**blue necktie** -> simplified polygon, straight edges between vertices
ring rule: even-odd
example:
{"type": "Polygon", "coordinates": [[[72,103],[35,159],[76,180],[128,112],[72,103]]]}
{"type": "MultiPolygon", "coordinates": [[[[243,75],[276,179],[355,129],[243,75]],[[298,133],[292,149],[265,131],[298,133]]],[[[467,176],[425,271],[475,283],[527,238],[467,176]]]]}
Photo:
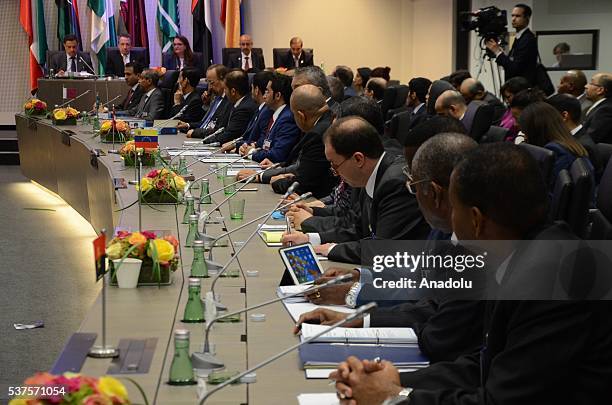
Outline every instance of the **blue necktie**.
{"type": "Polygon", "coordinates": [[[200,127],[201,128],[206,128],[206,127],[209,123],[214,115],[221,102],[222,98],[221,97],[217,97],[211,106],[211,107],[208,112],[204,121],[200,127]]]}

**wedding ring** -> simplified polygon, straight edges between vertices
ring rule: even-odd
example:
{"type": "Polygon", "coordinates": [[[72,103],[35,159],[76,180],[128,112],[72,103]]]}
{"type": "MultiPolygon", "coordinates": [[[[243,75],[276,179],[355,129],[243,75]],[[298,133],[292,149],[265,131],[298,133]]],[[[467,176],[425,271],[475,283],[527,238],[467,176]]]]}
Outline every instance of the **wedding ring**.
{"type": "Polygon", "coordinates": [[[319,291],[317,290],[316,289],[315,298],[317,299],[321,298],[321,295],[319,291]]]}

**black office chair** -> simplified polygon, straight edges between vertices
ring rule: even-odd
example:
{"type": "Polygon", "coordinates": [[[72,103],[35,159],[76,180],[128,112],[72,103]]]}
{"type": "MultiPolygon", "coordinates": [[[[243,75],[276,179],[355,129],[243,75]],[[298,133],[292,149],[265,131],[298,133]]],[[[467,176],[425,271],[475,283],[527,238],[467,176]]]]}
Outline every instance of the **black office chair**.
{"type": "Polygon", "coordinates": [[[540,147],[523,142],[520,146],[528,150],[529,153],[535,158],[538,163],[542,175],[545,183],[547,186],[551,183],[552,169],[554,164],[555,158],[554,152],[548,149],[540,147]]]}
{"type": "MultiPolygon", "coordinates": [[[[150,64],[150,59],[149,55],[148,48],[140,47],[132,47],[130,51],[130,53],[136,55],[134,56],[139,56],[144,60],[145,64],[142,68],[148,68],[150,64]]],[[[106,52],[113,52],[118,50],[118,47],[109,47],[106,52]]]]}
{"type": "Polygon", "coordinates": [[[463,124],[468,130],[468,135],[473,138],[476,142],[480,142],[482,137],[489,131],[492,125],[494,112],[493,107],[482,101],[474,100],[467,105],[467,109],[462,120],[463,124]]]}
{"type": "Polygon", "coordinates": [[[555,182],[553,190],[549,214],[550,221],[562,220],[567,222],[568,216],[568,210],[571,193],[572,183],[571,176],[567,170],[561,170],[555,182]]]}
{"type": "Polygon", "coordinates": [[[158,87],[173,90],[177,82],[180,72],[177,70],[167,70],[163,77],[161,77],[158,83],[158,87]]]}
{"type": "Polygon", "coordinates": [[[597,155],[597,156],[600,160],[602,162],[603,170],[605,170],[607,164],[612,156],[612,144],[602,143],[598,143],[594,145],[594,149],[597,155]]]}
{"type": "MultiPolygon", "coordinates": [[[[274,69],[281,67],[282,62],[282,58],[290,51],[290,48],[273,48],[273,65],[274,69]]],[[[314,55],[313,50],[312,48],[302,48],[302,52],[309,54],[314,55]]],[[[313,64],[314,62],[314,56],[313,58],[313,64]]]]}
{"type": "MultiPolygon", "coordinates": [[[[197,64],[195,67],[199,69],[201,73],[201,75],[205,74],[206,70],[209,66],[209,62],[204,60],[203,57],[203,53],[201,52],[193,52],[195,58],[197,62],[197,64]]],[[[173,53],[171,52],[163,52],[162,55],[162,65],[168,54],[169,55],[173,53]]],[[[167,66],[164,67],[168,68],[167,66]]]]}
{"type": "Polygon", "coordinates": [[[594,179],[584,159],[578,157],[572,165],[569,172],[572,180],[572,189],[568,209],[567,222],[574,233],[579,237],[584,238],[586,235],[589,216],[589,209],[593,199],[594,183],[594,179]]]}
{"type": "Polygon", "coordinates": [[[390,138],[397,139],[400,137],[399,135],[408,131],[412,118],[411,111],[405,111],[394,115],[389,122],[387,134],[390,138]]]}
{"type": "Polygon", "coordinates": [[[612,240],[612,157],[608,161],[599,185],[596,205],[597,209],[591,212],[591,217],[592,223],[591,228],[590,239],[595,240],[612,240]]]}
{"type": "Polygon", "coordinates": [[[509,130],[505,128],[497,126],[491,126],[487,132],[480,138],[480,143],[491,143],[500,142],[504,141],[505,137],[506,137],[509,130]]]}
{"type": "Polygon", "coordinates": [[[398,108],[404,105],[409,92],[408,86],[404,85],[400,85],[396,86],[390,86],[386,88],[383,99],[381,104],[381,108],[383,115],[387,119],[391,119],[386,115],[390,109],[398,108]]]}

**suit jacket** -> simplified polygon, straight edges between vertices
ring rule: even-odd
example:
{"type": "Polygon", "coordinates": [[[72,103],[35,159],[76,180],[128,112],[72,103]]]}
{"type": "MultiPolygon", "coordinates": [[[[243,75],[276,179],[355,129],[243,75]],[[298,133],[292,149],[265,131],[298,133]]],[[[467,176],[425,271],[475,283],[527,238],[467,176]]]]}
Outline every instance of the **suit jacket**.
{"type": "MultiPolygon", "coordinates": [[[[163,54],[162,66],[166,68],[166,69],[180,71],[180,60],[174,56],[174,52],[168,52],[163,54]]],[[[202,68],[201,62],[198,55],[194,54],[193,57],[193,61],[190,65],[185,61],[185,65],[201,70],[202,68]]]]}
{"type": "MultiPolygon", "coordinates": [[[[294,60],[293,55],[290,50],[282,57],[281,62],[281,67],[287,68],[288,70],[295,69],[295,64],[294,60]]],[[[302,51],[299,58],[299,67],[312,66],[314,65],[313,58],[313,54],[302,51]]]]}
{"type": "Polygon", "coordinates": [[[251,119],[257,110],[258,106],[250,95],[246,95],[237,107],[231,106],[230,113],[228,117],[228,121],[224,131],[214,137],[210,142],[219,142],[222,144],[243,136],[251,119]]]}
{"type": "MultiPolygon", "coordinates": [[[[62,70],[65,72],[67,71],[67,57],[65,52],[61,52],[53,55],[50,61],[49,69],[53,69],[56,73],[62,70]]],[[[93,66],[91,61],[90,54],[82,52],[78,51],[76,58],[77,72],[86,71],[94,75],[94,72],[87,66],[93,66]],[[81,58],[88,64],[86,66],[81,60],[81,58]]]]}
{"type": "MultiPolygon", "coordinates": [[[[114,49],[109,51],[107,55],[107,61],[106,74],[120,77],[124,77],[124,68],[125,68],[122,55],[118,49],[114,49]]],[[[145,61],[143,55],[136,54],[134,53],[130,53],[130,62],[138,62],[141,66],[145,67],[145,61]]]]}
{"type": "Polygon", "coordinates": [[[583,124],[585,134],[591,136],[591,137],[595,143],[612,143],[612,97],[609,97],[593,109],[589,111],[583,124]]]}
{"type": "Polygon", "coordinates": [[[265,112],[270,109],[264,104],[262,108],[257,108],[248,124],[244,134],[243,143],[251,144],[252,143],[256,143],[259,138],[261,134],[265,129],[266,123],[260,118],[267,115],[270,113],[265,112]]]}
{"type": "Polygon", "coordinates": [[[293,148],[286,162],[295,164],[290,173],[296,175],[292,178],[287,178],[275,181],[272,185],[273,190],[277,193],[284,194],[294,181],[299,181],[299,186],[295,192],[299,194],[311,191],[316,198],[328,195],[332,190],[337,181],[336,177],[331,173],[329,161],[326,159],[324,151],[323,134],[329,127],[333,119],[331,110],[322,115],[316,124],[308,133],[304,134],[293,148]]]}
{"type": "Polygon", "coordinates": [[[386,153],[383,157],[378,169],[372,199],[368,196],[364,188],[353,191],[361,206],[361,215],[353,228],[337,229],[319,234],[323,243],[333,242],[338,243],[330,252],[328,256],[330,260],[351,263],[361,263],[361,257],[360,240],[373,238],[378,239],[399,239],[414,240],[425,239],[431,230],[425,221],[418,206],[415,196],[409,193],[405,186],[406,179],[402,172],[405,161],[386,153]]]}
{"type": "Polygon", "coordinates": [[[128,92],[128,94],[124,99],[121,104],[121,109],[127,113],[128,115],[133,116],[136,114],[138,106],[143,95],[144,94],[141,86],[137,85],[131,96],[131,98],[128,92]]]}
{"type": "Polygon", "coordinates": [[[164,97],[162,92],[159,88],[155,88],[155,89],[148,99],[145,93],[143,95],[136,110],[136,114],[134,115],[138,118],[141,118],[149,120],[154,120],[162,118],[164,113],[165,107],[165,102],[164,97]]]}
{"type": "Polygon", "coordinates": [[[496,59],[497,64],[504,68],[506,81],[513,77],[522,76],[532,85],[536,85],[536,69],[538,54],[537,39],[533,33],[528,28],[518,39],[514,41],[513,45],[508,55],[501,53],[496,59]]]}
{"type": "MultiPolygon", "coordinates": [[[[293,115],[288,105],[285,105],[269,132],[264,129],[256,143],[257,147],[262,149],[252,155],[252,161],[260,162],[267,158],[274,163],[286,161],[293,147],[297,142],[299,137],[300,131],[295,123],[293,115]],[[268,150],[263,149],[266,138],[271,144],[268,150]]],[[[260,117],[261,122],[265,129],[274,113],[271,109],[267,109],[266,114],[260,117]]]]}
{"type": "Polygon", "coordinates": [[[466,112],[461,120],[469,136],[478,142],[479,142],[481,138],[489,129],[492,124],[494,115],[494,110],[492,106],[482,101],[473,101],[468,104],[466,112]]]}
{"type": "MultiPolygon", "coordinates": [[[[201,121],[190,123],[190,129],[195,129],[191,137],[198,138],[204,138],[221,128],[227,128],[229,117],[232,107],[231,102],[224,95],[221,99],[220,103],[209,122],[214,124],[208,126],[208,128],[201,128],[202,124],[206,121],[209,114],[211,113],[210,108],[209,109],[204,116],[201,121]]],[[[217,100],[219,96],[213,100],[213,104],[217,100]]]]}
{"type": "Polygon", "coordinates": [[[491,93],[487,91],[484,98],[481,100],[483,101],[493,108],[493,125],[497,125],[500,123],[501,119],[505,112],[506,108],[502,102],[496,96],[491,93]]]}
{"type": "MultiPolygon", "coordinates": [[[[415,389],[410,396],[410,403],[430,405],[455,404],[461,405],[492,404],[507,405],[511,404],[532,405],[573,404],[582,405],[603,403],[601,399],[607,396],[608,384],[612,379],[612,319],[609,315],[612,310],[612,301],[567,300],[553,301],[532,301],[499,300],[487,302],[485,311],[483,344],[481,352],[463,356],[452,362],[441,362],[419,371],[401,374],[401,385],[415,389]]],[[[523,272],[522,276],[540,283],[555,284],[561,276],[557,271],[541,273],[539,268],[525,267],[522,255],[515,251],[509,264],[503,283],[523,272]],[[538,278],[533,277],[533,271],[538,271],[538,278]]],[[[576,239],[567,228],[556,225],[536,234],[535,240],[557,239],[561,241],[576,239]]],[[[586,272],[581,275],[569,274],[566,280],[569,288],[582,282],[586,272]]],[[[549,249],[546,259],[558,264],[559,250],[549,249]]],[[[535,252],[534,257],[540,256],[541,252],[535,252]]],[[[557,269],[563,266],[548,266],[557,269]]]]}
{"type": "Polygon", "coordinates": [[[201,121],[204,114],[204,110],[202,108],[202,101],[199,93],[195,89],[185,98],[183,100],[181,104],[175,105],[171,108],[170,115],[172,117],[176,116],[176,119],[189,123],[193,122],[197,122],[201,121]],[[175,115],[180,114],[177,116],[175,115]]]}
{"type": "MultiPolygon", "coordinates": [[[[250,72],[256,72],[261,71],[265,69],[265,63],[263,54],[255,53],[252,50],[250,55],[249,60],[251,67],[250,72]]],[[[242,63],[243,65],[242,56],[242,52],[230,54],[227,67],[231,69],[237,68],[242,70],[242,63]]]]}

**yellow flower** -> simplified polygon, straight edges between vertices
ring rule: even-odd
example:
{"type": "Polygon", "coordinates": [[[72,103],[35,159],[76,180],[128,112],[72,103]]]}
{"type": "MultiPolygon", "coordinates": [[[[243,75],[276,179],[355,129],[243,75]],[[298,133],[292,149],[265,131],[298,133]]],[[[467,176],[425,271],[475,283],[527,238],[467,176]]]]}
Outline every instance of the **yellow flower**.
{"type": "Polygon", "coordinates": [[[61,109],[58,109],[53,112],[53,115],[56,120],[65,120],[67,117],[67,115],[65,111],[61,109]]]}
{"type": "Polygon", "coordinates": [[[122,253],[122,247],[120,243],[116,243],[109,245],[106,249],[106,255],[112,260],[121,258],[122,256],[121,251],[122,253]]]}
{"type": "Polygon", "coordinates": [[[135,233],[132,233],[128,240],[128,242],[132,245],[140,245],[145,244],[147,240],[146,237],[142,234],[138,232],[133,232],[135,233]]]}
{"type": "Polygon", "coordinates": [[[151,189],[152,188],[152,184],[150,179],[145,177],[146,178],[142,178],[140,184],[142,192],[145,192],[151,189]]]}
{"type": "Polygon", "coordinates": [[[71,107],[68,107],[67,110],[68,114],[74,117],[78,116],[79,113],[78,110],[75,109],[71,107]]]}
{"type": "Polygon", "coordinates": [[[7,404],[10,405],[28,405],[28,399],[13,399],[7,404]]]}
{"type": "Polygon", "coordinates": [[[107,132],[111,130],[112,126],[112,122],[107,120],[108,121],[105,121],[101,124],[100,131],[105,132],[107,132]]]}
{"type": "Polygon", "coordinates": [[[25,109],[28,110],[32,109],[33,106],[33,102],[32,101],[28,101],[24,106],[25,109]]]}
{"type": "Polygon", "coordinates": [[[104,376],[99,378],[98,383],[98,390],[103,394],[109,397],[114,398],[118,398],[123,401],[128,401],[128,395],[126,387],[118,380],[112,377],[104,376]]]}
{"type": "MultiPolygon", "coordinates": [[[[152,241],[151,240],[150,245],[152,243],[156,249],[157,257],[157,261],[162,262],[168,262],[174,258],[174,249],[173,245],[169,242],[165,240],[161,239],[156,239],[152,241]]],[[[153,252],[151,248],[149,248],[148,253],[149,257],[154,257],[153,252]]]]}
{"type": "Polygon", "coordinates": [[[177,190],[181,191],[184,190],[186,184],[184,178],[180,176],[175,176],[174,178],[174,182],[177,190]]]}
{"type": "Polygon", "coordinates": [[[172,172],[165,168],[162,168],[160,171],[160,175],[164,176],[163,175],[172,173],[172,172]]]}

